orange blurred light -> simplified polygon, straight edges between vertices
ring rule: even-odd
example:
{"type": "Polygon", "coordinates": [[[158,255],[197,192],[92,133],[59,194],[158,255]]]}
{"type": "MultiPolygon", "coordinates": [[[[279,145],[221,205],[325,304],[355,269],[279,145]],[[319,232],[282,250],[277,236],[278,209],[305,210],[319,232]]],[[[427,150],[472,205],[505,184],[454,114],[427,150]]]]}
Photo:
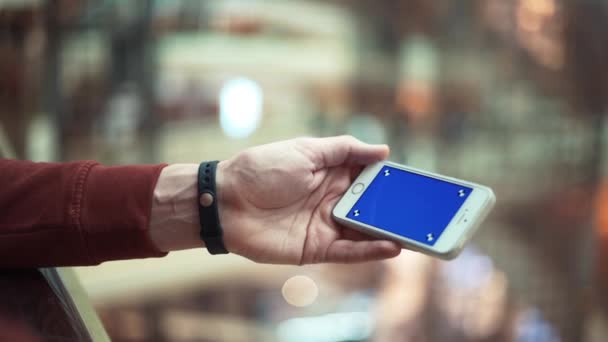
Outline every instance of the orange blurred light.
{"type": "Polygon", "coordinates": [[[604,181],[600,186],[597,195],[595,205],[596,209],[595,220],[595,228],[597,232],[599,242],[598,247],[596,267],[596,279],[599,291],[605,291],[608,287],[608,208],[608,181],[604,181]]]}
{"type": "Polygon", "coordinates": [[[434,108],[435,100],[433,86],[428,82],[422,82],[410,81],[400,85],[398,93],[398,105],[405,110],[408,116],[412,119],[421,119],[430,115],[434,108]]]}
{"type": "Polygon", "coordinates": [[[552,16],[555,14],[556,8],[555,0],[522,0],[522,7],[524,7],[531,12],[543,16],[552,16]]]}
{"type": "Polygon", "coordinates": [[[519,29],[526,31],[532,32],[536,32],[540,30],[542,26],[543,22],[543,17],[539,14],[530,10],[524,6],[520,6],[517,10],[517,22],[519,29]]]}
{"type": "Polygon", "coordinates": [[[598,230],[599,235],[608,242],[608,182],[604,182],[601,186],[597,196],[596,203],[596,226],[598,230]]]}

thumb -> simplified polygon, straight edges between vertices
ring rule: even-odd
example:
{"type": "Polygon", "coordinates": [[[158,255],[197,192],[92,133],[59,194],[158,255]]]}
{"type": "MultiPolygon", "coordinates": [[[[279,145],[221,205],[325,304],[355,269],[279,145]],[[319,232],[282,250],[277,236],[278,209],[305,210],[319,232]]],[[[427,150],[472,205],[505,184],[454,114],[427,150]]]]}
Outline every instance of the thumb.
{"type": "Polygon", "coordinates": [[[374,145],[365,143],[351,136],[346,135],[326,138],[318,138],[312,139],[310,148],[313,152],[315,165],[317,169],[339,166],[345,164],[352,164],[365,165],[386,159],[389,154],[389,149],[387,145],[374,145]]]}

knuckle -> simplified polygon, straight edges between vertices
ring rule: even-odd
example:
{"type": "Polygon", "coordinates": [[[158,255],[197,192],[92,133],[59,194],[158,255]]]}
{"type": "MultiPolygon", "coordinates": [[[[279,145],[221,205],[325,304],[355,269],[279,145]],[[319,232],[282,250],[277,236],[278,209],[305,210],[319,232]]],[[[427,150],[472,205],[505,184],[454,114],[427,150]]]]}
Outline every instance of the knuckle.
{"type": "Polygon", "coordinates": [[[293,142],[297,145],[308,145],[314,138],[303,136],[302,137],[298,137],[294,139],[293,138],[293,142]]]}
{"type": "Polygon", "coordinates": [[[340,138],[340,140],[349,145],[357,144],[360,141],[352,135],[348,134],[338,137],[340,138]]]}

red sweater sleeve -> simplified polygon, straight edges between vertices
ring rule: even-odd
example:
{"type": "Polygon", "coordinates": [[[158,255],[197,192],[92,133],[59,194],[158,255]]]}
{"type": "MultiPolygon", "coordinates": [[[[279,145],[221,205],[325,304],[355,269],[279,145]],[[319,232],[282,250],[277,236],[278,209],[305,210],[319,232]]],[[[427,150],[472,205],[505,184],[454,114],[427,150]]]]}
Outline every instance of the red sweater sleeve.
{"type": "Polygon", "coordinates": [[[164,165],[140,165],[105,167],[95,162],[43,163],[0,159],[0,268],[82,265],[93,265],[109,260],[165,256],[165,252],[160,252],[149,238],[148,230],[154,186],[164,165]]]}

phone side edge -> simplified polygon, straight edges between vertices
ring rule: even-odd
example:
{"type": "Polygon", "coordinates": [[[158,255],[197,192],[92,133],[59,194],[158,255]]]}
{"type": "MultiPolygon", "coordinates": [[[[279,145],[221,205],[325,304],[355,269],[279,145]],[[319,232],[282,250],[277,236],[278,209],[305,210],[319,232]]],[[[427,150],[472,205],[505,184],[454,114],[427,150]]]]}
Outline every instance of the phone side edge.
{"type": "Polygon", "coordinates": [[[487,197],[478,214],[474,218],[474,222],[456,245],[456,247],[443,253],[439,252],[437,254],[438,257],[444,260],[451,260],[457,257],[461,253],[468,241],[472,239],[473,235],[478,231],[482,224],[487,218],[496,203],[496,197],[494,191],[490,187],[482,185],[478,185],[477,188],[486,191],[487,197]]]}

